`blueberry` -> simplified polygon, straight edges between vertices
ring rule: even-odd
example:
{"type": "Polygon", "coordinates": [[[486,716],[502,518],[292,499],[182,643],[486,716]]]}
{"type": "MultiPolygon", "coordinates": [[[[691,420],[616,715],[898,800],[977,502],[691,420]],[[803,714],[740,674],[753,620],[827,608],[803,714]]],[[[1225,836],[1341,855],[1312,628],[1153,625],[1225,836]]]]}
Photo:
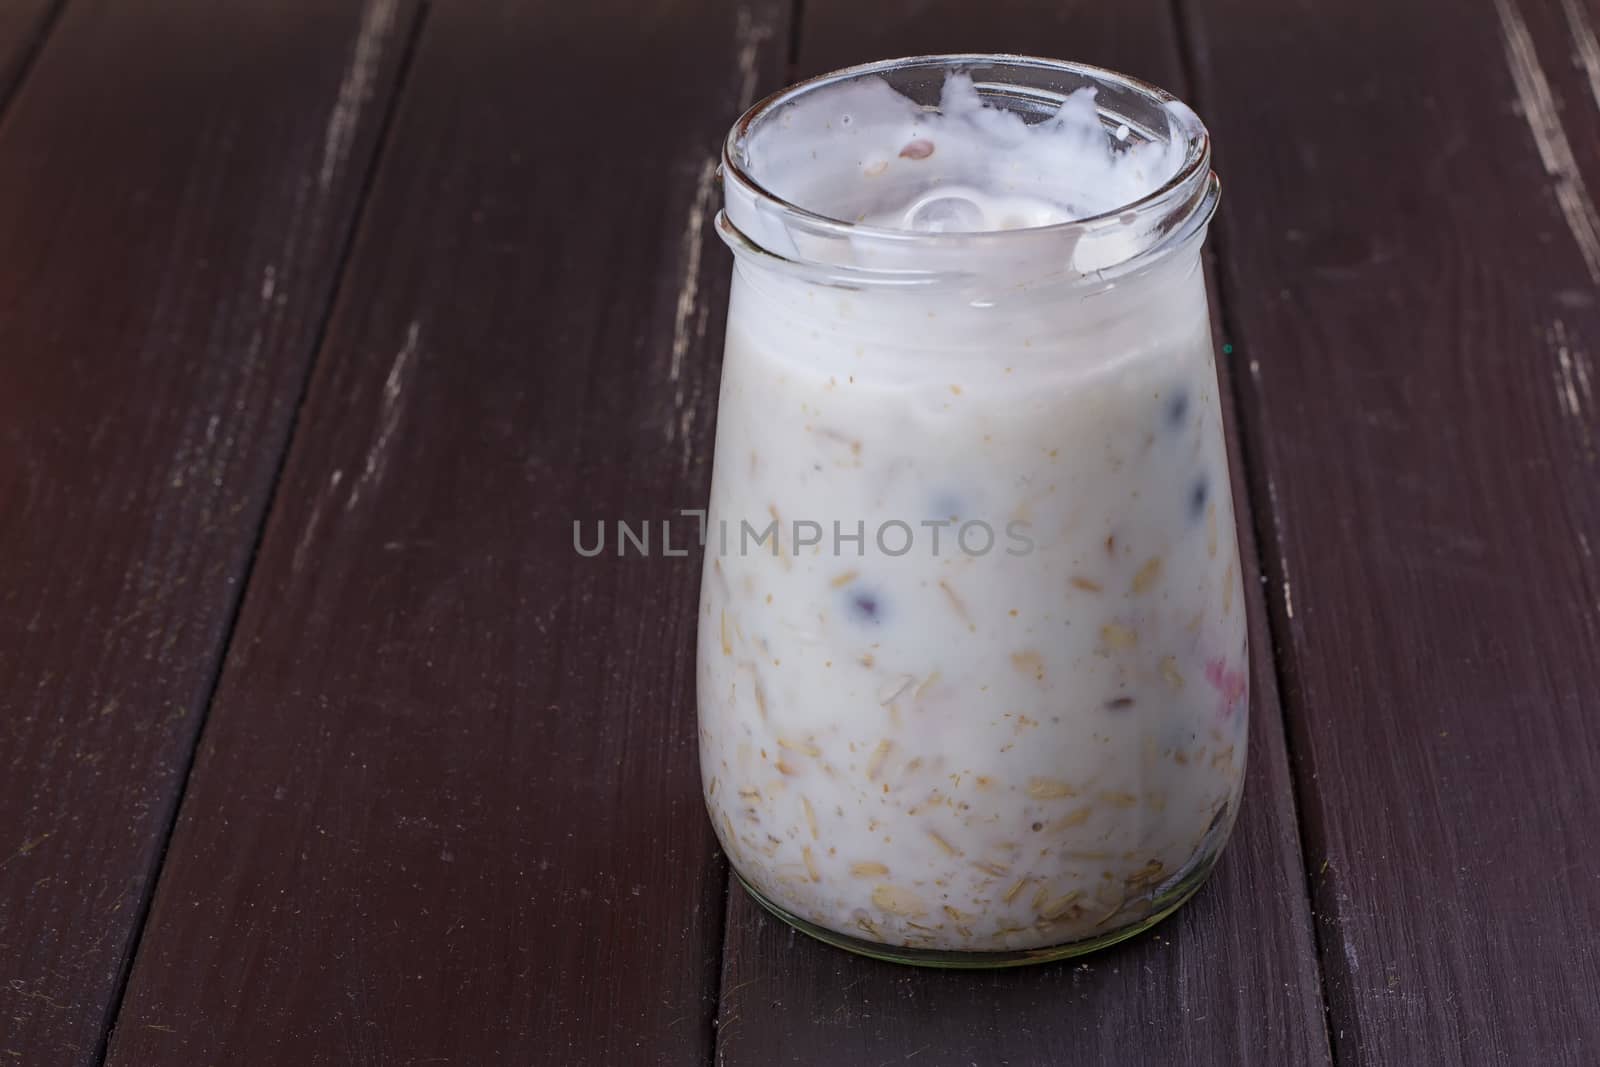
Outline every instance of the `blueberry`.
{"type": "Polygon", "coordinates": [[[1199,519],[1204,515],[1209,497],[1209,487],[1206,479],[1202,477],[1195,481],[1190,492],[1188,504],[1189,514],[1192,519],[1199,519]]]}
{"type": "Polygon", "coordinates": [[[850,596],[850,608],[855,617],[860,621],[875,625],[881,622],[882,607],[877,595],[867,592],[856,592],[850,596]]]}
{"type": "Polygon", "coordinates": [[[1168,401],[1165,411],[1165,419],[1168,427],[1175,430],[1180,429],[1184,426],[1189,412],[1190,400],[1188,391],[1180,389],[1168,401]]]}

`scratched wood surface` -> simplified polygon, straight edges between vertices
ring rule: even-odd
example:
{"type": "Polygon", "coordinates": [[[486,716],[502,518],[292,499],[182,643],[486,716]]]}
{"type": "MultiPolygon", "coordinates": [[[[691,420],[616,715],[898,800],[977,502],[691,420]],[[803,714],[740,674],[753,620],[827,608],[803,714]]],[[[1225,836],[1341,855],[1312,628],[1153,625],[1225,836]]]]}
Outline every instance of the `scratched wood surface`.
{"type": "MultiPolygon", "coordinates": [[[[409,7],[392,8],[390,24],[362,22],[358,4],[259,0],[214,11],[211,4],[158,0],[140,4],[74,3],[58,20],[0,124],[0,639],[0,1062],[34,1065],[95,1064],[140,923],[337,269],[378,127],[367,99],[385,94],[409,7]]],[[[43,4],[5,5],[0,18],[0,85],[37,28],[43,4]]]]}
{"type": "Polygon", "coordinates": [[[1336,7],[1304,0],[1192,0],[1188,20],[1196,42],[1200,102],[1211,122],[1231,204],[1220,220],[1226,296],[1248,371],[1243,392],[1257,501],[1268,501],[1270,587],[1299,776],[1335,1057],[1342,1063],[1593,1063],[1600,1058],[1600,869],[1592,818],[1600,803],[1600,427],[1594,354],[1600,351],[1600,235],[1593,194],[1600,189],[1600,8],[1590,0],[1472,0],[1441,9],[1422,0],[1351,0],[1336,7]]]}
{"type": "Polygon", "coordinates": [[[710,1054],[725,883],[699,793],[692,692],[697,559],[576,557],[572,519],[662,517],[705,496],[726,269],[709,270],[713,156],[728,122],[780,62],[784,15],[775,4],[609,0],[562,5],[529,3],[437,3],[431,8],[298,431],[116,1030],[109,1062],[128,1067],[382,1063],[704,1063],[710,1054]]]}
{"type": "MultiPolygon", "coordinates": [[[[1245,797],[1235,836],[1209,886],[1152,935],[1078,962],[997,974],[928,973],[852,958],[795,934],[760,909],[736,884],[730,889],[717,1063],[731,1065],[896,1063],[1054,1065],[1111,1063],[1311,1064],[1328,1062],[1318,974],[1273,667],[1272,649],[1256,572],[1249,503],[1235,462],[1253,654],[1251,749],[1245,797]]],[[[876,32],[865,32],[856,7],[841,0],[809,0],[796,58],[802,75],[890,54],[985,50],[1067,55],[1126,71],[1183,92],[1179,42],[1170,6],[1163,0],[1123,4],[1115,8],[1011,2],[977,8],[960,0],[886,4],[876,32]]]]}

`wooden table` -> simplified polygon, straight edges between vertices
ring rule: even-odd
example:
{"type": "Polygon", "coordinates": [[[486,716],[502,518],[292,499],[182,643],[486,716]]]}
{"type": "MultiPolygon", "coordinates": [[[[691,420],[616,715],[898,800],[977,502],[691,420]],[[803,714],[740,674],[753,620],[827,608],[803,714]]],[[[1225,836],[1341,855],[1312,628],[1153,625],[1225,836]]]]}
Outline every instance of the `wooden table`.
{"type": "Polygon", "coordinates": [[[1594,1064],[1600,1058],[1600,138],[1600,0],[583,0],[6,0],[0,17],[0,1065],[1001,1064],[1594,1064]],[[1210,886],[1156,933],[1083,961],[994,974],[927,973],[856,959],[789,932],[731,886],[698,797],[692,671],[698,559],[575,558],[572,519],[661,517],[705,499],[729,258],[711,232],[714,154],[727,124],[755,97],[799,75],[885,55],[982,49],[1069,56],[1136,73],[1191,98],[1212,126],[1226,196],[1211,242],[1256,649],[1251,765],[1240,828],[1210,886]]]}

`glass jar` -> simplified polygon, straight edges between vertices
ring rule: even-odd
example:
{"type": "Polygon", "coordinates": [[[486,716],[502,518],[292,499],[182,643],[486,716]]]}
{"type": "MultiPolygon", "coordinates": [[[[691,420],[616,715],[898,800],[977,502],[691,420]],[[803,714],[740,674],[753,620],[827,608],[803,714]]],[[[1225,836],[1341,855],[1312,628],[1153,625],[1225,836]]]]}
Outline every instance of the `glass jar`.
{"type": "MultiPolygon", "coordinates": [[[[885,959],[948,966],[999,966],[1075,955],[1133,935],[1174,911],[1207,877],[1233,825],[1247,754],[1246,625],[1217,379],[1199,251],[1219,194],[1206,131],[1192,112],[1158,89],[1097,67],[1011,56],[919,57],[853,68],[803,83],[755,105],[730,131],[721,167],[726,206],[716,226],[735,254],[699,617],[698,706],[703,792],[722,846],[746,889],[776,915],[824,941],[885,959]],[[786,142],[790,130],[847,130],[853,116],[800,110],[826,89],[884,83],[934,116],[953,71],[967,75],[983,106],[1049,123],[1077,89],[1094,88],[1091,115],[1112,154],[1145,145],[1174,169],[1137,200],[1070,221],[995,231],[908,230],[841,220],[778,195],[815,148],[786,142]]],[[[849,148],[819,186],[911,174],[898,189],[938,200],[945,186],[914,168],[940,146],[918,137],[895,154],[849,148]]]]}

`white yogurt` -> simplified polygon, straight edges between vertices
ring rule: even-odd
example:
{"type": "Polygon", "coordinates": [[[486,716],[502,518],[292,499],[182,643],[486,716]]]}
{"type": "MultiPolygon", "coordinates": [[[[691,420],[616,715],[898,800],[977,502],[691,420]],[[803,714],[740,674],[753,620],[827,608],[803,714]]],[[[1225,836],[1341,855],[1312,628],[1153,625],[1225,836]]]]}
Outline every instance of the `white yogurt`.
{"type": "MultiPolygon", "coordinates": [[[[1059,274],[1031,285],[836,288],[741,258],[730,303],[701,608],[698,680],[701,759],[707,802],[724,849],[741,875],[774,904],[827,929],[897,947],[978,952],[1036,949],[1101,937],[1144,918],[1160,895],[1214,858],[1236,811],[1245,758],[1245,618],[1198,240],[1110,286],[1059,274]],[[776,524],[778,551],[742,535],[776,524]]],[[[968,82],[952,78],[937,116],[872,83],[824,93],[750,151],[751,169],[778,196],[824,215],[858,217],[875,226],[949,233],[1042,225],[1117,209],[1164,183],[1178,164],[1164,145],[1118,156],[1088,97],[1072,96],[1055,122],[1025,129],[979,103],[968,82]],[[942,169],[920,177],[914,168],[942,159],[942,169]]]]}
{"type": "Polygon", "coordinates": [[[926,110],[878,79],[845,84],[796,100],[774,121],[754,130],[746,145],[747,168],[776,196],[824,216],[893,229],[930,230],[915,219],[915,206],[927,191],[955,192],[976,202],[978,210],[967,224],[950,228],[974,232],[1040,226],[1103,214],[1140,200],[1176,173],[1185,157],[1181,144],[1155,141],[1119,141],[1099,120],[1092,87],[1072,92],[1049,119],[1030,125],[1017,114],[985,106],[970,76],[953,74],[944,83],[937,112],[926,110]]]}

